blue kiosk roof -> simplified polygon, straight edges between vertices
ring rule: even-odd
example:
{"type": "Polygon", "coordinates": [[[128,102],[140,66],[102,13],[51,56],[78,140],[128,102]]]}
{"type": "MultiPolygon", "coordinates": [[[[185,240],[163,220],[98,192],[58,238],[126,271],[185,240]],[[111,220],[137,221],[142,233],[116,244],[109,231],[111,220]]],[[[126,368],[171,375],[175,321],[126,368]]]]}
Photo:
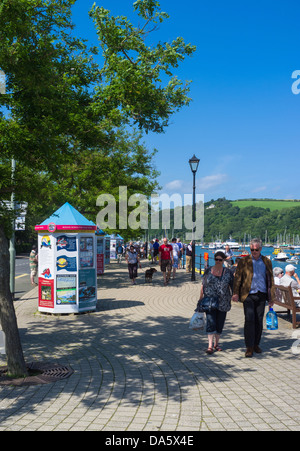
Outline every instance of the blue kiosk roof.
{"type": "Polygon", "coordinates": [[[54,223],[59,226],[66,225],[89,226],[95,226],[95,224],[91,221],[86,218],[80,213],[71,205],[67,202],[55,212],[51,216],[41,223],[41,226],[46,225],[50,223],[54,223]]]}

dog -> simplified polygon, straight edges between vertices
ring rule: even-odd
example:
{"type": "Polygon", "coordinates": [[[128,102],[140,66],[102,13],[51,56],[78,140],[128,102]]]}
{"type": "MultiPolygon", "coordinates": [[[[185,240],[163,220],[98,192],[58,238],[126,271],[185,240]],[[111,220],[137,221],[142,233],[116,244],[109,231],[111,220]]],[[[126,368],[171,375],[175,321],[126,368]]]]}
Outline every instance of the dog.
{"type": "Polygon", "coordinates": [[[152,278],[154,273],[158,271],[154,268],[150,268],[145,271],[145,282],[152,282],[152,278]]]}

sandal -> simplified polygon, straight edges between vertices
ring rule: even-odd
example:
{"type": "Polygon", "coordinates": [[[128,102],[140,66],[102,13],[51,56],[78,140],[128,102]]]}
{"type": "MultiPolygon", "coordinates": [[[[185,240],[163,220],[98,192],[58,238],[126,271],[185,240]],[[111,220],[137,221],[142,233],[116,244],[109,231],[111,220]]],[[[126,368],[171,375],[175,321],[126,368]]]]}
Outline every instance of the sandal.
{"type": "Polygon", "coordinates": [[[214,349],[217,351],[222,351],[222,348],[217,345],[218,346],[214,346],[214,349]]]}
{"type": "Polygon", "coordinates": [[[206,354],[210,355],[213,354],[214,351],[213,348],[209,348],[206,350],[206,354]]]}

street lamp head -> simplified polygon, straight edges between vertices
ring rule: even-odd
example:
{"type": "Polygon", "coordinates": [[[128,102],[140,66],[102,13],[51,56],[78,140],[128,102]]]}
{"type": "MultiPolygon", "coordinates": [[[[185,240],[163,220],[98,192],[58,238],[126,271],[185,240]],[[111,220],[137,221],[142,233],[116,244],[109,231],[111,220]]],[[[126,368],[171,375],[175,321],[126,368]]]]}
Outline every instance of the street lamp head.
{"type": "Polygon", "coordinates": [[[200,160],[201,159],[199,159],[194,155],[189,161],[190,167],[192,172],[195,173],[197,172],[198,167],[200,160]]]}

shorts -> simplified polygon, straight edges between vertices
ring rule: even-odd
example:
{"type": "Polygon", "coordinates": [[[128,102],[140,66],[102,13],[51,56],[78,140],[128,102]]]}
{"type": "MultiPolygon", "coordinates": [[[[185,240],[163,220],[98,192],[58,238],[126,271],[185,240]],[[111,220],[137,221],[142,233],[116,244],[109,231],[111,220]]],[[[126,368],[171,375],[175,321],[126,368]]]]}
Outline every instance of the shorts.
{"type": "Polygon", "coordinates": [[[209,334],[216,334],[221,335],[223,330],[227,313],[219,310],[215,310],[209,313],[206,313],[206,333],[209,334]]]}
{"type": "Polygon", "coordinates": [[[33,268],[35,269],[31,269],[31,276],[34,276],[32,277],[36,276],[37,272],[37,268],[33,268]]]}
{"type": "Polygon", "coordinates": [[[172,260],[161,260],[161,272],[166,272],[166,271],[170,272],[172,268],[171,261],[172,260]]]}

